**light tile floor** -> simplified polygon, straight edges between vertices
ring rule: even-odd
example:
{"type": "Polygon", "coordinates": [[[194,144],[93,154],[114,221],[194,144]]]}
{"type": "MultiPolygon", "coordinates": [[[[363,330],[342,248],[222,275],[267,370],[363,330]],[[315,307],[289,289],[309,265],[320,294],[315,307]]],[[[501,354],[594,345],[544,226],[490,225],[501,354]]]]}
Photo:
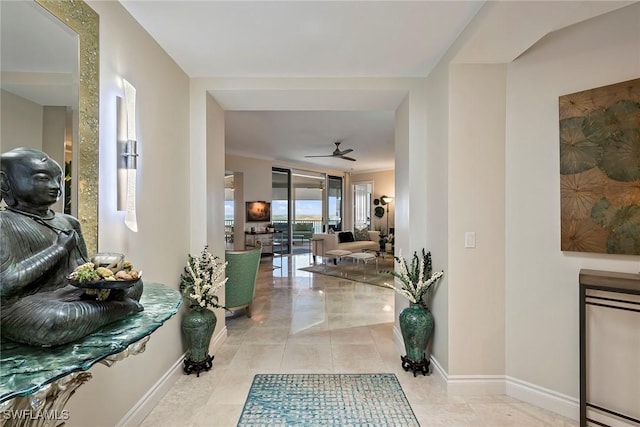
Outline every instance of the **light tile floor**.
{"type": "MultiPolygon", "coordinates": [[[[215,355],[213,370],[207,372],[181,377],[142,423],[143,427],[179,426],[206,427],[236,426],[255,373],[364,373],[387,372],[396,374],[421,426],[518,426],[578,426],[576,422],[504,395],[494,396],[449,396],[437,375],[415,377],[401,368],[399,351],[392,340],[394,295],[392,290],[299,270],[310,263],[308,254],[282,258],[283,268],[272,269],[271,258],[263,258],[259,274],[252,318],[247,318],[244,314],[226,319],[228,338],[215,355]]],[[[280,265],[280,259],[275,259],[275,265],[280,265]]]]}

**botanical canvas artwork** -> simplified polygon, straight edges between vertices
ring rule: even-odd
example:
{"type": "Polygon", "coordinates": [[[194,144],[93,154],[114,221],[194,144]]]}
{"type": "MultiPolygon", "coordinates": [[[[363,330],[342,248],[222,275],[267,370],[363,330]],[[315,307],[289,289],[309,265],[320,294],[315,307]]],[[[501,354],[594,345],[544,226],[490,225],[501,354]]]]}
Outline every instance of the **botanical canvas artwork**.
{"type": "Polygon", "coordinates": [[[561,250],[568,251],[640,255],[640,78],[620,83],[566,95],[559,96],[561,214],[561,250]]]}

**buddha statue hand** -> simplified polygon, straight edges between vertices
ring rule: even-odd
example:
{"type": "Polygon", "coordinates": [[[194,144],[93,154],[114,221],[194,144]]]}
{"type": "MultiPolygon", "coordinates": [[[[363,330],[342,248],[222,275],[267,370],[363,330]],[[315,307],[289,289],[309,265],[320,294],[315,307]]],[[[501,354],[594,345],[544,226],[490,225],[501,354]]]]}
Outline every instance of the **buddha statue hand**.
{"type": "Polygon", "coordinates": [[[69,252],[78,246],[78,235],[75,230],[71,229],[72,230],[64,230],[59,232],[57,239],[56,244],[64,249],[69,252]]]}

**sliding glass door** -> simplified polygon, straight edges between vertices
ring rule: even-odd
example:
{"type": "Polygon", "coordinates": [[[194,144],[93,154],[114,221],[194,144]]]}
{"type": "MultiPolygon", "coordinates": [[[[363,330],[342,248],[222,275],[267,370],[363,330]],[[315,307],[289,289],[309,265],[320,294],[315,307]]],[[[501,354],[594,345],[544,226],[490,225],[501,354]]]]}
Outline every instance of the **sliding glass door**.
{"type": "Polygon", "coordinates": [[[283,250],[284,253],[290,253],[291,244],[290,239],[291,225],[289,219],[291,215],[290,208],[290,193],[291,171],[287,169],[272,168],[272,217],[271,215],[272,223],[276,231],[282,232],[281,239],[284,245],[283,250]]]}
{"type": "Polygon", "coordinates": [[[327,229],[331,228],[335,231],[339,231],[342,230],[342,220],[343,198],[343,182],[342,177],[333,176],[329,176],[327,180],[328,184],[327,200],[328,212],[327,219],[328,217],[327,229]]]}
{"type": "Polygon", "coordinates": [[[276,230],[282,230],[284,239],[287,244],[288,253],[308,251],[312,234],[323,232],[330,227],[336,230],[340,230],[342,226],[343,198],[342,177],[328,176],[323,173],[293,169],[272,168],[272,221],[276,230]]]}
{"type": "Polygon", "coordinates": [[[312,230],[312,232],[320,232],[322,229],[324,214],[324,203],[325,174],[314,172],[292,169],[292,200],[294,216],[293,219],[294,229],[303,230],[312,230]],[[303,223],[307,227],[302,227],[303,223]]]}

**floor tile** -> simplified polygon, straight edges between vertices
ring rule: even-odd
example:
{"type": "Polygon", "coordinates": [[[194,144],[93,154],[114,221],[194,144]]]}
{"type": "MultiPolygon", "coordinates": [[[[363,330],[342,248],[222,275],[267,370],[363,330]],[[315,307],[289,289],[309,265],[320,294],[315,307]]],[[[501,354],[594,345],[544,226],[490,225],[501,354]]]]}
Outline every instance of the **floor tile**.
{"type": "Polygon", "coordinates": [[[396,375],[422,427],[438,426],[455,427],[545,426],[574,427],[578,424],[558,415],[506,396],[457,396],[448,394],[442,379],[434,375],[423,376],[404,371],[393,336],[395,295],[392,290],[329,276],[296,270],[309,264],[308,254],[282,258],[284,268],[273,269],[269,257],[261,261],[251,319],[241,312],[226,320],[228,337],[215,356],[213,370],[201,373],[199,378],[194,375],[180,377],[143,422],[142,427],[173,427],[236,426],[255,373],[364,373],[387,372],[396,375]]]}

